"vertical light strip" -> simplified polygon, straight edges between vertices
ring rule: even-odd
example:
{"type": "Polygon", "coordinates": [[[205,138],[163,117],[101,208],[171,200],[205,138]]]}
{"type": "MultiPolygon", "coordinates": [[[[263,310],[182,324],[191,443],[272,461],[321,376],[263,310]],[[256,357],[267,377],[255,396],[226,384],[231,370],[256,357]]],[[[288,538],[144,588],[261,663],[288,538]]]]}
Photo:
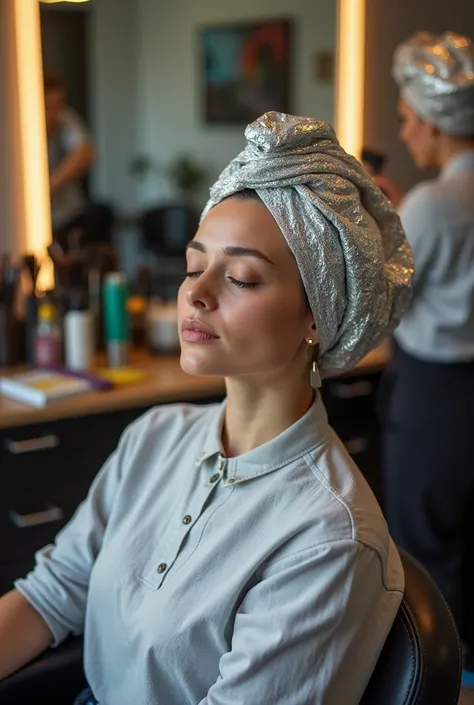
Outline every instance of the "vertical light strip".
{"type": "Polygon", "coordinates": [[[22,169],[26,232],[26,245],[28,252],[42,254],[51,240],[51,221],[49,191],[49,180],[47,162],[46,131],[44,108],[39,0],[15,0],[14,5],[14,29],[16,49],[17,77],[22,169]]]}
{"type": "Polygon", "coordinates": [[[359,159],[363,142],[364,114],[365,60],[365,38],[366,0],[338,0],[338,10],[336,56],[336,129],[339,140],[346,151],[359,159]]]}

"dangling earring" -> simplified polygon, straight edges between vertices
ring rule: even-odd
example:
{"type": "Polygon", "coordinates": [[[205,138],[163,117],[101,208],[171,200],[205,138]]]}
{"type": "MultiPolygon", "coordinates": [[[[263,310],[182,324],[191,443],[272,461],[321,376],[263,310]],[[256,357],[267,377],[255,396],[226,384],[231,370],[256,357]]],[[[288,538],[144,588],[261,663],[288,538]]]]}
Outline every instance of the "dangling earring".
{"type": "Polygon", "coordinates": [[[306,359],[308,362],[311,361],[310,378],[310,384],[313,389],[317,389],[321,387],[322,383],[321,378],[316,360],[314,358],[314,352],[315,351],[311,350],[311,354],[313,359],[308,358],[308,352],[313,344],[313,340],[309,338],[308,343],[308,347],[306,353],[306,359]]]}

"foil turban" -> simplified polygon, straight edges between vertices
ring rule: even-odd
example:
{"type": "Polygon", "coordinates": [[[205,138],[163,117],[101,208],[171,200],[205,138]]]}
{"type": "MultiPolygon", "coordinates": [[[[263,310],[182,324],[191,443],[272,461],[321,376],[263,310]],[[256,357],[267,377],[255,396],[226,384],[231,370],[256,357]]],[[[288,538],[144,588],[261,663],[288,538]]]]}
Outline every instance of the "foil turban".
{"type": "Polygon", "coordinates": [[[412,254],[396,212],[356,159],[348,155],[339,144],[330,124],[311,118],[268,112],[246,128],[247,146],[224,170],[210,190],[210,198],[202,214],[202,220],[213,206],[241,190],[253,189],[274,217],[297,263],[319,335],[319,365],[322,377],[349,369],[396,328],[409,301],[413,268],[412,254]]]}
{"type": "Polygon", "coordinates": [[[451,32],[440,35],[435,35],[425,32],[418,32],[397,47],[394,55],[393,74],[405,101],[421,118],[434,124],[442,131],[456,137],[474,137],[474,45],[467,37],[451,32]]]}

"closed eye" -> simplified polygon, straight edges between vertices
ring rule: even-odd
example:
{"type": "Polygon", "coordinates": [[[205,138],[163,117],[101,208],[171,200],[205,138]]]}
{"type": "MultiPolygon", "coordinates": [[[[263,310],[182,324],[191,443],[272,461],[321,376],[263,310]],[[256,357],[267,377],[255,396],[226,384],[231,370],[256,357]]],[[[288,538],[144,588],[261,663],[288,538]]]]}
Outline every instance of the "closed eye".
{"type": "MultiPolygon", "coordinates": [[[[242,288],[253,288],[257,286],[257,282],[246,282],[242,281],[228,275],[228,280],[235,286],[242,288]]],[[[202,271],[189,271],[191,272],[186,272],[185,277],[188,278],[196,278],[202,274],[202,271]]]]}
{"type": "Polygon", "coordinates": [[[240,280],[238,280],[230,276],[228,276],[229,281],[236,286],[242,288],[253,288],[257,286],[257,283],[253,282],[244,282],[240,280]]]}

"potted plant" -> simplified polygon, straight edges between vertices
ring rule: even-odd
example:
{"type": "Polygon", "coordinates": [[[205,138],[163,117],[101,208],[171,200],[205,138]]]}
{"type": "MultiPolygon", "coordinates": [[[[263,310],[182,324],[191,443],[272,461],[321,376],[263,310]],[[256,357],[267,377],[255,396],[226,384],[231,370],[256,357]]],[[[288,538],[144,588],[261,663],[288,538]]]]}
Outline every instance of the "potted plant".
{"type": "Polygon", "coordinates": [[[191,155],[185,154],[180,154],[169,165],[167,169],[167,173],[173,185],[179,199],[187,203],[194,205],[198,197],[201,190],[205,186],[208,174],[206,168],[195,160],[191,155]]]}

